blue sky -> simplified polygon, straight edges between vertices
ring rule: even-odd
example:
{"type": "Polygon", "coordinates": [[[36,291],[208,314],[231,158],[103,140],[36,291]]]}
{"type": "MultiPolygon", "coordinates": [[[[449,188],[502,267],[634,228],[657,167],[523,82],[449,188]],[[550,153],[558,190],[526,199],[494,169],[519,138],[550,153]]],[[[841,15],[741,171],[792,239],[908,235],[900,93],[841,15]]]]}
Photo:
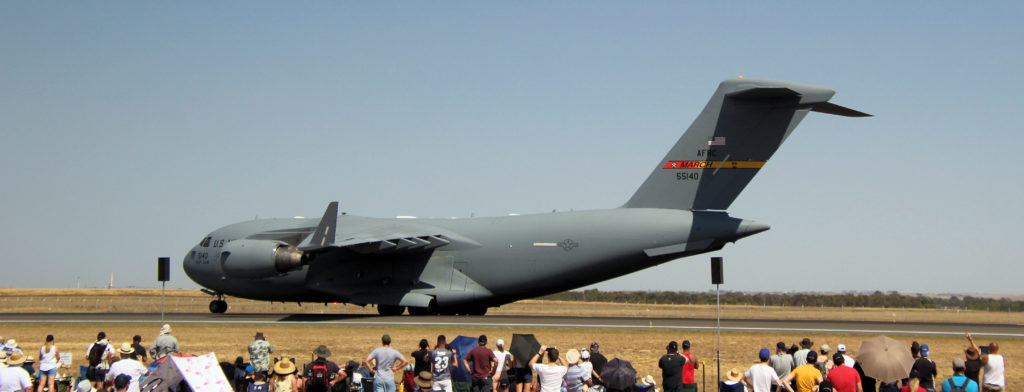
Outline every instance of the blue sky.
{"type": "MultiPolygon", "coordinates": [[[[1018,157],[1024,142],[1017,115],[1024,86],[1022,50],[1024,4],[1017,2],[869,2],[864,4],[825,2],[287,2],[220,2],[6,2],[0,3],[0,222],[5,254],[0,282],[5,287],[63,287],[104,285],[112,271],[119,286],[155,287],[155,258],[169,255],[175,262],[170,287],[195,287],[180,270],[180,258],[208,232],[223,225],[256,217],[319,216],[328,202],[337,199],[349,214],[372,216],[467,217],[616,207],[626,200],[695,117],[721,80],[741,76],[801,81],[837,90],[833,102],[876,115],[863,120],[812,113],[730,208],[731,215],[771,224],[772,229],[714,253],[726,258],[726,289],[770,291],[896,290],[902,292],[974,292],[1020,294],[1022,168],[1018,157]]],[[[597,285],[601,289],[709,290],[707,255],[677,261],[597,285]]]]}

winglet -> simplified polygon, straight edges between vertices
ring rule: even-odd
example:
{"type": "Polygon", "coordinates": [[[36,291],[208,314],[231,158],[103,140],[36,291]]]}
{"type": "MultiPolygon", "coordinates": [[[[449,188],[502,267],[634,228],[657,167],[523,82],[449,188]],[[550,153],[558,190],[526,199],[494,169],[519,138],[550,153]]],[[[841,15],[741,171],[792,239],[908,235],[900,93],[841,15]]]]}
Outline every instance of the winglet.
{"type": "Polygon", "coordinates": [[[335,232],[337,228],[338,202],[333,200],[328,205],[324,214],[316,229],[299,248],[318,248],[333,245],[335,237],[335,232]]]}

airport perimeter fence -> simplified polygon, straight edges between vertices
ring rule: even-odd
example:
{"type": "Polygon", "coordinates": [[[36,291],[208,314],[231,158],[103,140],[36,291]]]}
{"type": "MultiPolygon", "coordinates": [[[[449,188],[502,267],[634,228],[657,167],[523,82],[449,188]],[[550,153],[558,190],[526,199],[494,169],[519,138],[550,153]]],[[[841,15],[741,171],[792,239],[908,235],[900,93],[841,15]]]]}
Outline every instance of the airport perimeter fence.
{"type": "MultiPolygon", "coordinates": [[[[1024,323],[1024,312],[985,311],[957,309],[873,308],[731,305],[722,305],[722,319],[797,319],[855,321],[918,322],[936,321],[966,323],[1001,323],[1018,324],[1024,323]]],[[[525,300],[489,309],[489,315],[552,315],[569,316],[714,319],[716,315],[714,305],[674,305],[582,302],[543,300],[525,300]]],[[[9,313],[161,313],[161,299],[160,295],[104,295],[99,291],[86,295],[14,295],[7,293],[0,298],[0,312],[9,313]]],[[[289,303],[258,301],[227,297],[229,313],[314,314],[376,314],[375,307],[329,303],[289,303]]],[[[192,294],[182,295],[180,291],[165,298],[163,304],[165,313],[207,313],[212,297],[192,294]]]]}

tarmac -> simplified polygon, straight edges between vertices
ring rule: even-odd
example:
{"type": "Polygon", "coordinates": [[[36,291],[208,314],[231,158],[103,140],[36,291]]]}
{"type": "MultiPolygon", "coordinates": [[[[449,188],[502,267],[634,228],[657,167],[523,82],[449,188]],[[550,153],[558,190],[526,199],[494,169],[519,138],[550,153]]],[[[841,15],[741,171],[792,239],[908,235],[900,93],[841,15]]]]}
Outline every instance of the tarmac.
{"type": "MultiPolygon", "coordinates": [[[[240,314],[180,313],[166,314],[161,321],[160,313],[107,313],[95,314],[73,313],[18,313],[5,314],[0,324],[36,324],[40,323],[79,324],[185,323],[202,324],[309,324],[344,325],[514,327],[629,329],[716,330],[716,319],[676,318],[575,317],[553,316],[390,316],[338,314],[240,314]]],[[[1024,324],[976,324],[954,323],[800,320],[722,319],[721,326],[722,331],[767,332],[776,331],[788,332],[908,335],[963,335],[966,331],[978,336],[1024,338],[1024,324]]]]}

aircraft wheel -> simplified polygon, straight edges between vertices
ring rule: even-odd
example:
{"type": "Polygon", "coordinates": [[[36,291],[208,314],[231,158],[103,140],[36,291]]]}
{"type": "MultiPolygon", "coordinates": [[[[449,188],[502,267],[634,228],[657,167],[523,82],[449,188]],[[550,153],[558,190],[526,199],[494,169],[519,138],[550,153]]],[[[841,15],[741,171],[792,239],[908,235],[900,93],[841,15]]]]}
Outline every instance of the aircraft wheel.
{"type": "Polygon", "coordinates": [[[378,313],[383,316],[397,316],[402,314],[405,310],[405,306],[381,305],[377,305],[378,313]]]}
{"type": "Polygon", "coordinates": [[[216,314],[225,313],[228,308],[226,301],[220,300],[215,300],[210,302],[209,308],[210,312],[216,314]]]}

